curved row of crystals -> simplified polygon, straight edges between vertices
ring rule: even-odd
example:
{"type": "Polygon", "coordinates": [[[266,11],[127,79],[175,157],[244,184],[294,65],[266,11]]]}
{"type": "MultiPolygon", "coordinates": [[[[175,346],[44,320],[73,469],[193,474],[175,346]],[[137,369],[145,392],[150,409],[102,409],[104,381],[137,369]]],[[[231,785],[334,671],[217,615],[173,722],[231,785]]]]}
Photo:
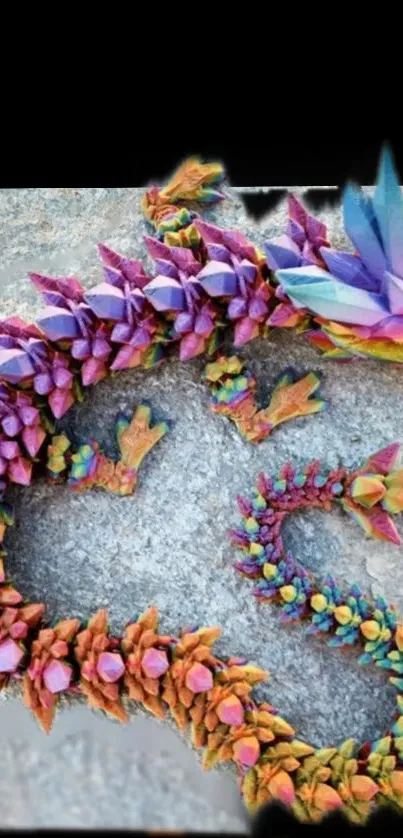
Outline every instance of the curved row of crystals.
{"type": "MultiPolygon", "coordinates": [[[[325,811],[344,805],[351,819],[362,820],[375,803],[403,804],[402,762],[403,702],[398,696],[398,718],[390,733],[371,746],[356,747],[350,740],[340,748],[315,749],[294,739],[294,732],[269,706],[254,704],[250,689],[264,674],[238,660],[219,662],[210,651],[217,630],[189,630],[177,640],[158,635],[154,610],[127,628],[121,640],[108,636],[105,612],[99,612],[82,631],[77,620],[65,620],[50,628],[43,624],[44,605],[24,603],[21,594],[10,585],[0,567],[0,680],[4,686],[10,677],[23,677],[25,700],[45,728],[49,728],[59,694],[80,689],[90,703],[122,719],[126,715],[120,698],[123,690],[158,715],[168,706],[181,727],[191,722],[195,745],[206,746],[205,767],[219,760],[233,760],[240,770],[243,794],[251,810],[273,796],[290,804],[301,818],[318,819],[325,811]]],[[[192,224],[197,234],[194,241],[179,241],[192,249],[181,249],[148,239],[149,252],[156,258],[158,276],[150,280],[139,263],[101,247],[107,282],[86,293],[76,281],[32,275],[48,306],[37,328],[12,317],[0,324],[0,423],[0,490],[4,492],[10,481],[29,484],[33,463],[55,423],[82,394],[82,387],[95,383],[116,370],[154,363],[163,345],[179,339],[182,359],[213,349],[219,332],[227,322],[235,322],[235,342],[240,345],[263,331],[281,298],[270,283],[264,259],[240,234],[222,231],[196,220],[192,224]]],[[[401,627],[396,625],[386,657],[398,673],[401,662],[401,627]]],[[[365,619],[374,641],[388,628],[381,624],[382,610],[377,601],[365,619]]],[[[0,542],[10,518],[6,502],[1,505],[0,542]]],[[[349,615],[351,597],[337,601],[338,615],[349,615]]],[[[317,235],[317,229],[306,221],[305,244],[317,235]]],[[[184,226],[186,240],[189,218],[184,226]]]]}
{"type": "MultiPolygon", "coordinates": [[[[83,629],[77,619],[62,620],[51,627],[42,625],[44,606],[40,604],[23,604],[21,595],[7,583],[0,586],[0,654],[1,686],[12,676],[22,678],[24,700],[46,732],[50,729],[60,694],[78,692],[86,696],[89,704],[124,722],[127,718],[126,698],[142,705],[160,719],[169,712],[181,730],[190,727],[194,747],[203,749],[203,767],[210,768],[219,762],[232,761],[238,769],[242,793],[251,813],[268,800],[278,799],[290,807],[303,820],[317,820],[335,808],[343,808],[351,820],[361,823],[376,805],[389,804],[403,808],[403,696],[398,697],[397,717],[390,732],[378,741],[360,746],[349,739],[338,748],[315,749],[297,738],[293,729],[271,705],[254,701],[253,686],[267,677],[267,673],[239,658],[223,660],[216,657],[212,648],[220,633],[220,629],[188,627],[177,638],[159,634],[157,612],[154,607],[127,625],[122,639],[109,635],[106,611],[100,610],[83,629]]],[[[401,625],[395,633],[396,650],[403,650],[401,625]]],[[[380,612],[379,608],[372,612],[371,633],[380,612]]],[[[340,602],[339,609],[351,607],[340,602]]]]}
{"type": "Polygon", "coordinates": [[[305,332],[327,356],[343,360],[355,353],[403,362],[403,200],[388,150],[382,156],[380,180],[373,200],[347,189],[344,200],[346,228],[357,250],[353,255],[331,250],[325,226],[312,217],[292,195],[289,199],[290,216],[286,235],[266,243],[266,257],[239,232],[219,229],[171,202],[179,200],[213,201],[223,196],[209,185],[223,178],[222,168],[189,161],[164,190],[152,189],[145,195],[144,208],[160,239],[145,237],[146,246],[155,263],[156,275],[148,276],[140,261],[121,256],[102,244],[100,248],[105,281],[87,292],[75,278],[52,278],[34,273],[30,277],[47,303],[35,326],[12,317],[0,322],[0,492],[9,481],[28,484],[31,476],[31,459],[36,457],[54,418],[60,418],[87,387],[120,370],[157,364],[168,346],[179,344],[180,360],[187,360],[203,353],[214,355],[225,332],[232,329],[234,346],[239,347],[276,325],[305,332]],[[165,243],[173,238],[180,246],[165,243]]]}
{"type": "Polygon", "coordinates": [[[398,624],[396,611],[379,596],[373,602],[363,595],[355,583],[346,594],[330,576],[321,584],[285,549],[281,532],[286,517],[298,510],[312,508],[330,511],[333,503],[337,503],[361,525],[367,535],[396,544],[403,543],[390,516],[403,511],[403,469],[394,469],[401,447],[396,443],[374,454],[357,470],[350,472],[344,468],[337,469],[326,475],[321,474],[319,461],[312,462],[299,474],[289,463],[283,467],[276,478],[259,475],[257,490],[253,499],[238,498],[238,505],[243,517],[242,526],[229,532],[232,542],[242,549],[245,557],[234,565],[237,570],[256,582],[253,593],[261,601],[276,602],[282,606],[282,618],[284,622],[309,620],[308,633],[318,635],[331,634],[329,645],[336,647],[351,646],[359,642],[365,646],[359,663],[372,663],[392,673],[391,682],[403,693],[403,643],[403,624],[398,624]]]}

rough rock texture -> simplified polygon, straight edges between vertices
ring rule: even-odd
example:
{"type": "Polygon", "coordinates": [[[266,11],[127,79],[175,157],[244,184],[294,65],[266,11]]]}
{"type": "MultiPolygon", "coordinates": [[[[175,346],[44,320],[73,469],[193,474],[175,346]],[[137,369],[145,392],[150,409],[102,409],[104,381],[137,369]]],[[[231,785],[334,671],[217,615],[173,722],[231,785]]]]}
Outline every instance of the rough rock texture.
{"type": "MultiPolygon", "coordinates": [[[[282,628],[276,608],[258,605],[250,595],[251,585],[231,568],[238,552],[229,544],[227,529],[237,523],[236,493],[251,491],[260,470],[271,473],[289,459],[301,466],[318,456],[329,470],[339,463],[356,467],[371,453],[402,436],[399,406],[403,398],[403,375],[401,369],[367,360],[344,366],[322,360],[304,339],[283,331],[249,345],[243,352],[257,377],[264,399],[278,374],[290,365],[300,374],[312,369],[323,373],[323,396],[330,401],[328,412],[289,422],[256,448],[243,441],[229,421],[208,412],[209,394],[199,377],[204,363],[199,359],[185,365],[173,360],[152,371],[124,373],[100,385],[60,423],[79,441],[92,436],[113,454],[113,422],[118,410],[134,408],[143,398],[150,402],[157,420],[168,420],[172,429],[146,460],[135,497],[119,499],[97,491],[75,496],[65,487],[50,488],[40,481],[29,489],[13,489],[17,525],[7,535],[8,567],[17,585],[31,598],[45,597],[50,615],[86,617],[98,607],[108,606],[113,630],[120,630],[128,619],[154,602],[161,610],[163,631],[174,632],[187,623],[222,625],[223,633],[217,648],[224,654],[241,654],[271,671],[270,682],[260,690],[295,727],[299,735],[317,745],[336,744],[346,737],[378,736],[388,724],[394,707],[393,694],[378,671],[358,668],[356,654],[327,649],[322,641],[307,638],[302,627],[282,628]]],[[[11,701],[0,712],[0,730],[7,743],[0,770],[0,795],[11,800],[11,782],[22,800],[5,816],[7,825],[107,825],[185,828],[203,822],[203,828],[244,829],[232,774],[211,775],[235,792],[226,809],[210,801],[196,761],[189,773],[187,752],[176,733],[138,716],[129,732],[133,745],[123,752],[115,725],[101,719],[95,723],[111,732],[106,746],[94,732],[70,733],[79,710],[62,709],[46,749],[20,721],[28,712],[11,701]],[[152,761],[136,743],[134,731],[146,730],[157,728],[160,749],[152,761]],[[105,788],[116,789],[120,803],[106,812],[105,788]],[[144,758],[146,780],[137,785],[144,758]],[[67,761],[73,766],[68,777],[62,767],[67,761]],[[19,741],[11,748],[12,733],[19,741]],[[32,764],[28,771],[27,748],[32,764]]],[[[126,254],[144,258],[142,235],[146,230],[140,211],[141,191],[130,189],[39,189],[0,193],[1,315],[14,313],[32,319],[42,304],[24,276],[29,269],[60,275],[77,275],[88,286],[100,281],[101,271],[95,245],[100,240],[126,254]]],[[[358,581],[366,592],[381,593],[403,610],[403,549],[366,540],[356,525],[340,512],[298,515],[286,522],[287,545],[318,575],[330,571],[346,582],[358,581]]],[[[256,243],[284,231],[286,212],[284,203],[257,226],[247,219],[238,195],[229,191],[227,202],[208,216],[213,222],[241,228],[256,243]]],[[[340,210],[316,213],[328,224],[332,244],[349,248],[341,233],[340,210]]]]}

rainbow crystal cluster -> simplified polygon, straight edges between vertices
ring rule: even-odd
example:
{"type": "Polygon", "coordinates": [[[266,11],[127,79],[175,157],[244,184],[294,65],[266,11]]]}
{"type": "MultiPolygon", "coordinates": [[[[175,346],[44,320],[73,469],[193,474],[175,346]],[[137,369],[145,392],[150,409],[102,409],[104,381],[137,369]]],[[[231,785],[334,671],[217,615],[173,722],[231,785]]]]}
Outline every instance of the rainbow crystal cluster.
{"type": "MultiPolygon", "coordinates": [[[[279,285],[278,295],[287,301],[288,308],[283,311],[283,322],[277,325],[287,325],[286,315],[302,318],[307,312],[314,315],[315,330],[311,336],[320,348],[338,348],[347,353],[399,362],[403,360],[403,197],[390,151],[385,146],[381,156],[377,186],[372,198],[353,185],[348,185],[344,191],[343,206],[345,230],[355,248],[353,253],[334,250],[323,240],[317,251],[312,247],[306,249],[306,258],[301,258],[295,238],[282,237],[281,244],[277,240],[266,244],[269,265],[274,269],[279,285]]],[[[291,215],[290,225],[296,222],[291,215]]]]}

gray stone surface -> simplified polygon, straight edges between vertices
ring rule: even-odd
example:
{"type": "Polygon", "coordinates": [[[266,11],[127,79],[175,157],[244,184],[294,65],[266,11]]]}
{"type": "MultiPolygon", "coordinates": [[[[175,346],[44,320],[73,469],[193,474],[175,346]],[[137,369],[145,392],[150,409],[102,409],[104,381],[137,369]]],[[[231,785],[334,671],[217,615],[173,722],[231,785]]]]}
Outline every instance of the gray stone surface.
{"type": "MultiPolygon", "coordinates": [[[[251,585],[231,568],[238,554],[228,541],[227,530],[237,522],[236,493],[251,491],[259,471],[274,472],[289,458],[300,466],[318,456],[329,470],[338,464],[359,465],[370,453],[402,436],[399,406],[403,397],[403,378],[399,368],[366,360],[343,366],[324,361],[303,339],[283,331],[248,346],[243,352],[257,376],[263,396],[269,394],[276,376],[289,365],[300,374],[312,369],[323,373],[322,393],[329,402],[329,411],[283,425],[257,448],[243,441],[229,422],[208,412],[209,394],[200,380],[201,359],[184,365],[172,360],[148,373],[133,371],[98,385],[83,404],[72,409],[61,425],[78,440],[92,436],[114,453],[113,424],[117,411],[133,409],[143,398],[150,402],[157,420],[167,420],[172,428],[145,462],[135,497],[120,499],[96,491],[74,496],[64,487],[50,488],[40,481],[29,489],[13,489],[17,521],[7,535],[8,568],[17,585],[31,598],[45,596],[50,616],[87,616],[101,605],[109,607],[112,629],[118,632],[129,618],[154,602],[161,610],[163,631],[174,632],[187,623],[220,624],[224,630],[216,649],[223,654],[241,654],[270,670],[270,681],[259,691],[294,725],[299,735],[318,745],[341,742],[342,738],[382,734],[394,709],[393,695],[381,673],[357,667],[357,656],[327,649],[322,642],[307,638],[301,626],[282,628],[276,608],[258,605],[250,595],[251,585]]],[[[0,714],[1,741],[6,743],[0,771],[0,790],[10,825],[94,825],[137,826],[244,828],[232,773],[213,772],[214,784],[206,786],[195,757],[171,730],[137,715],[127,734],[86,710],[80,730],[75,729],[78,710],[63,706],[46,746],[27,724],[28,712],[8,701],[0,714]],[[152,758],[136,741],[136,732],[152,730],[159,729],[152,758]],[[208,794],[213,786],[227,788],[227,804],[220,809],[208,794]],[[101,743],[93,725],[108,731],[108,744],[101,743]]],[[[144,257],[139,191],[119,189],[39,189],[0,193],[1,315],[14,313],[32,319],[42,305],[24,277],[29,269],[57,275],[77,275],[88,286],[102,280],[95,244],[100,240],[131,256],[144,257]]],[[[303,562],[321,576],[330,570],[345,583],[357,581],[369,593],[380,592],[403,609],[403,549],[365,540],[360,530],[339,511],[326,515],[316,512],[288,520],[285,540],[303,562]]],[[[239,197],[229,190],[227,202],[209,217],[225,226],[239,226],[257,243],[284,230],[286,206],[282,205],[258,225],[247,219],[239,197]]],[[[339,210],[317,213],[328,225],[333,244],[345,247],[339,210]]]]}

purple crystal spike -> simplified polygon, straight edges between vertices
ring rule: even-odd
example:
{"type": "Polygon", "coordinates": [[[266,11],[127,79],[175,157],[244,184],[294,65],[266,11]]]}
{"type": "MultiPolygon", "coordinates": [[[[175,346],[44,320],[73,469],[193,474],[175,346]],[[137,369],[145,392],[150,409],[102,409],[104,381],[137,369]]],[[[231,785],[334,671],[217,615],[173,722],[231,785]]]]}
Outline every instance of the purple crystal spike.
{"type": "Polygon", "coordinates": [[[236,230],[223,230],[223,242],[230,250],[233,253],[240,258],[254,258],[254,248],[249,243],[245,236],[240,232],[236,230]]]}
{"type": "Polygon", "coordinates": [[[214,225],[208,223],[199,218],[195,218],[194,224],[205,244],[213,244],[223,245],[223,231],[218,227],[214,225]]]}
{"type": "Polygon", "coordinates": [[[160,258],[164,259],[168,261],[172,261],[171,248],[163,243],[149,236],[144,236],[144,241],[148,252],[152,258],[160,258]]]}
{"type": "Polygon", "coordinates": [[[20,317],[11,317],[1,321],[0,322],[0,331],[2,333],[18,339],[23,338],[21,339],[40,338],[41,332],[35,324],[31,324],[25,323],[20,317]]]}
{"type": "Polygon", "coordinates": [[[200,269],[200,264],[194,257],[190,248],[176,247],[171,247],[171,256],[178,268],[183,271],[191,275],[196,275],[200,269]]]}
{"type": "Polygon", "coordinates": [[[53,388],[53,381],[51,375],[48,373],[41,373],[36,375],[34,379],[34,388],[36,392],[40,395],[46,395],[50,393],[53,388]]]}
{"type": "Polygon", "coordinates": [[[214,260],[231,264],[231,256],[230,252],[224,245],[213,243],[209,243],[207,246],[207,250],[208,256],[210,260],[214,260]]]}
{"type": "Polygon", "coordinates": [[[99,360],[107,358],[111,351],[111,348],[109,344],[104,338],[100,337],[96,337],[93,341],[92,348],[92,354],[94,358],[99,360]]]}
{"type": "Polygon", "coordinates": [[[158,276],[145,286],[144,293],[147,298],[157,311],[178,311],[183,310],[185,303],[185,294],[180,284],[175,280],[168,277],[158,276]]]}
{"type": "Polygon", "coordinates": [[[118,343],[124,343],[130,341],[132,335],[133,329],[131,325],[127,323],[119,323],[114,326],[111,335],[111,341],[118,343]]]}
{"type": "Polygon", "coordinates": [[[282,235],[265,242],[264,247],[269,268],[273,271],[284,268],[291,268],[300,266],[301,262],[301,257],[298,245],[287,235],[282,235]]]}
{"type": "Polygon", "coordinates": [[[47,306],[40,314],[37,321],[39,326],[50,340],[55,341],[66,339],[74,339],[80,335],[80,330],[74,314],[70,311],[56,306],[47,306]]]}
{"type": "Polygon", "coordinates": [[[324,243],[327,239],[327,229],[325,225],[312,215],[307,214],[306,219],[306,231],[309,238],[313,243],[322,239],[324,243]]]}
{"type": "Polygon", "coordinates": [[[248,310],[247,300],[243,297],[237,296],[232,299],[229,304],[227,314],[230,319],[236,319],[244,316],[247,314],[248,310]]]}
{"type": "Polygon", "coordinates": [[[150,333],[148,329],[141,326],[135,330],[132,337],[130,341],[130,346],[134,348],[140,349],[144,349],[148,347],[150,343],[150,333]]]}
{"type": "Polygon", "coordinates": [[[265,301],[261,297],[255,296],[252,300],[249,307],[249,316],[253,319],[258,320],[266,315],[267,311],[267,305],[265,301]]]}
{"type": "Polygon", "coordinates": [[[123,278],[141,288],[148,281],[148,277],[144,272],[143,267],[140,261],[123,256],[105,245],[99,243],[98,249],[105,267],[114,268],[123,275],[123,278]]]}
{"type": "Polygon", "coordinates": [[[2,439],[4,440],[0,440],[0,455],[3,459],[7,460],[11,460],[19,456],[20,452],[18,442],[11,440],[6,440],[2,439]]]}
{"type": "Polygon", "coordinates": [[[213,322],[209,315],[205,313],[200,313],[196,318],[195,323],[194,330],[197,335],[207,337],[210,335],[213,330],[214,326],[213,322]]]}
{"type": "Polygon", "coordinates": [[[63,305],[66,299],[78,303],[82,300],[83,288],[77,279],[73,277],[51,277],[37,273],[29,273],[29,277],[35,286],[42,294],[45,301],[51,305],[63,305]]]}
{"type": "Polygon", "coordinates": [[[33,376],[35,371],[30,358],[25,351],[15,348],[11,349],[0,349],[0,377],[4,380],[10,383],[18,383],[33,376]]]}
{"type": "Polygon", "coordinates": [[[124,285],[124,278],[120,270],[112,266],[108,265],[104,265],[103,270],[105,278],[106,283],[117,287],[123,289],[124,285]]]}
{"type": "Polygon", "coordinates": [[[358,256],[353,255],[347,252],[332,250],[331,248],[321,247],[320,253],[331,273],[346,284],[361,288],[371,292],[377,292],[379,289],[379,281],[369,273],[365,266],[358,256]]]}
{"type": "Polygon", "coordinates": [[[123,292],[115,286],[107,283],[103,283],[86,292],[84,296],[85,300],[99,319],[117,321],[125,319],[125,300],[123,292]]]}
{"type": "Polygon", "coordinates": [[[371,329],[370,337],[374,339],[378,338],[383,339],[392,340],[399,343],[403,342],[403,317],[398,315],[387,317],[371,329]]]}
{"type": "Polygon", "coordinates": [[[55,366],[53,372],[53,379],[54,383],[58,388],[62,389],[66,389],[70,387],[72,382],[73,377],[71,372],[66,368],[62,366],[55,366]]]}
{"type": "Polygon", "coordinates": [[[201,270],[197,277],[203,288],[211,297],[232,296],[237,293],[238,285],[238,280],[235,271],[228,265],[224,263],[215,261],[211,261],[201,270]]]}
{"type": "Polygon", "coordinates": [[[78,339],[73,342],[71,349],[71,353],[72,357],[78,360],[83,360],[87,358],[91,353],[91,345],[89,340],[85,339],[78,339]]]}
{"type": "Polygon", "coordinates": [[[172,262],[165,259],[159,258],[155,258],[155,267],[158,275],[170,277],[175,279],[179,279],[179,275],[178,268],[172,262]]]}
{"type": "Polygon", "coordinates": [[[298,246],[301,250],[305,241],[306,235],[303,227],[296,221],[292,218],[289,218],[287,224],[286,232],[287,236],[293,240],[298,246]]]}
{"type": "MultiPolygon", "coordinates": [[[[39,419],[39,410],[36,408],[28,404],[22,404],[19,408],[19,414],[21,419],[25,426],[29,427],[35,424],[39,419]]],[[[17,405],[18,403],[18,397],[17,399],[17,405]]]]}
{"type": "Polygon", "coordinates": [[[290,218],[296,222],[305,230],[305,228],[307,217],[307,213],[304,207],[298,199],[291,193],[287,194],[288,213],[290,218]]]}
{"type": "Polygon", "coordinates": [[[189,312],[182,312],[175,318],[175,331],[179,334],[185,333],[192,330],[194,321],[194,315],[189,312]]]}
{"type": "MultiPolygon", "coordinates": [[[[146,301],[143,290],[139,288],[133,288],[130,292],[128,299],[136,312],[140,315],[144,310],[146,301]]],[[[149,278],[147,278],[147,283],[149,282],[149,278]]]]}
{"type": "Polygon", "coordinates": [[[236,270],[237,275],[245,280],[246,283],[251,284],[255,281],[257,274],[257,267],[253,263],[246,259],[242,259],[242,261],[237,265],[236,270]]]}
{"type": "Polygon", "coordinates": [[[11,414],[4,417],[1,422],[1,425],[5,434],[9,437],[16,437],[21,430],[23,426],[22,422],[16,414],[11,414]]]}

